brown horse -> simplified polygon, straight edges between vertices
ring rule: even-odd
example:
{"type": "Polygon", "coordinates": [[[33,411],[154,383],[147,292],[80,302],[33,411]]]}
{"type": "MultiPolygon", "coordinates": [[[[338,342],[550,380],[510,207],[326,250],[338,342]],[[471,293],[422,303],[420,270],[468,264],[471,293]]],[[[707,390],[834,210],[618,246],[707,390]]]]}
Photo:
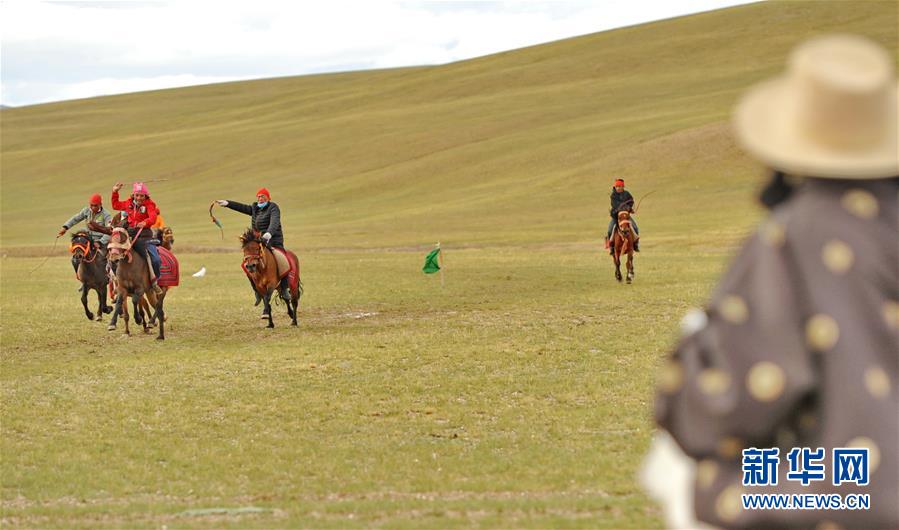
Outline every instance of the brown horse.
{"type": "MultiPolygon", "coordinates": [[[[271,310],[271,296],[277,290],[280,297],[287,305],[288,314],[292,320],[291,326],[297,326],[297,311],[299,298],[302,294],[302,285],[298,279],[296,289],[288,284],[288,278],[280,279],[277,266],[276,258],[272,250],[265,245],[258,232],[248,229],[240,238],[243,254],[243,267],[253,286],[264,302],[265,312],[268,316],[268,328],[274,328],[271,310]]],[[[296,257],[292,252],[286,251],[295,261],[296,257]]]]}
{"type": "MultiPolygon", "coordinates": [[[[111,235],[114,228],[118,227],[127,228],[127,218],[123,215],[116,215],[112,217],[111,226],[104,226],[91,221],[87,224],[90,230],[111,235]]],[[[108,290],[110,299],[115,299],[117,290],[116,269],[116,263],[109,261],[106,270],[108,285],[108,290]]],[[[149,303],[146,296],[140,300],[140,310],[135,315],[135,323],[140,324],[151,315],[149,303]]],[[[123,318],[127,321],[129,314],[126,303],[121,308],[123,318]]],[[[155,326],[155,314],[153,319],[148,324],[151,328],[155,326]]],[[[107,312],[113,311],[111,306],[107,312]]]]}
{"type": "Polygon", "coordinates": [[[613,246],[613,259],[615,266],[615,277],[620,283],[622,280],[622,276],[620,268],[622,255],[626,253],[627,257],[626,267],[627,269],[627,276],[626,280],[629,285],[635,276],[633,262],[634,247],[637,237],[631,226],[630,215],[629,211],[620,211],[618,214],[618,220],[616,228],[613,234],[612,244],[613,246]]]}
{"type": "MultiPolygon", "coordinates": [[[[115,308],[112,319],[108,327],[109,332],[115,330],[118,317],[127,298],[131,298],[134,308],[136,322],[141,313],[139,305],[142,297],[146,296],[149,302],[155,309],[155,316],[158,320],[159,330],[156,340],[164,340],[165,316],[163,306],[165,291],[158,296],[153,290],[149,270],[148,259],[139,252],[131,251],[131,239],[124,228],[114,228],[108,252],[110,262],[116,263],[116,282],[117,294],[115,308]]],[[[145,333],[149,333],[148,318],[144,316],[141,321],[145,333]]],[[[127,315],[125,321],[125,333],[130,335],[127,315]]]]}
{"type": "Polygon", "coordinates": [[[77,277],[82,283],[81,300],[87,319],[94,320],[94,314],[89,310],[87,300],[89,291],[93,290],[97,292],[99,304],[96,320],[101,322],[103,313],[110,313],[113,309],[107,305],[106,289],[107,285],[106,266],[107,262],[104,254],[94,245],[87,231],[78,231],[71,236],[70,252],[77,267],[77,277]]]}
{"type": "Polygon", "coordinates": [[[171,252],[174,241],[174,237],[173,232],[171,228],[167,226],[160,229],[153,229],[153,238],[160,240],[160,246],[167,249],[171,252]]]}

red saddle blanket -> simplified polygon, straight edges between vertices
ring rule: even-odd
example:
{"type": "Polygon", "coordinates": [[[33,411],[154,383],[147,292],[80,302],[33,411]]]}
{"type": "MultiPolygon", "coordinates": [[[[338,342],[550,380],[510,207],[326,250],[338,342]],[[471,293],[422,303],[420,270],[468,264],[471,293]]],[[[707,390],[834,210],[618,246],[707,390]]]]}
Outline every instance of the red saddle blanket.
{"type": "Polygon", "coordinates": [[[177,260],[171,252],[163,247],[159,246],[157,247],[159,254],[161,263],[160,268],[160,275],[158,279],[158,285],[161,287],[171,287],[179,285],[179,265],[177,260]]]}
{"type": "Polygon", "coordinates": [[[288,284],[291,290],[294,291],[298,288],[300,273],[298,260],[295,254],[292,253],[279,248],[274,248],[273,251],[281,253],[287,260],[290,266],[290,267],[286,274],[281,274],[280,278],[282,279],[286,276],[288,279],[288,284]]]}

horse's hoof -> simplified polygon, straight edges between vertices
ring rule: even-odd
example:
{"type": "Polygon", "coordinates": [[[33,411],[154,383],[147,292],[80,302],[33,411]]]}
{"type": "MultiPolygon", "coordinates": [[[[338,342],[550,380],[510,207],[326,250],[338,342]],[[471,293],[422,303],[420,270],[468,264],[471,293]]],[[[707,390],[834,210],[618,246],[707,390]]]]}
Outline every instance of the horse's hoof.
{"type": "Polygon", "coordinates": [[[94,314],[90,312],[86,313],[86,315],[89,320],[93,321],[94,317],[94,314]]]}
{"type": "Polygon", "coordinates": [[[111,331],[109,332],[116,330],[116,326],[112,324],[111,324],[107,326],[107,331],[111,331]]]}
{"type": "Polygon", "coordinates": [[[271,329],[273,329],[275,327],[274,324],[270,324],[266,326],[266,328],[271,329]]]}
{"type": "Polygon", "coordinates": [[[98,322],[102,321],[102,314],[98,314],[95,319],[98,322]]]}
{"type": "Polygon", "coordinates": [[[102,312],[106,314],[108,314],[112,313],[113,309],[112,307],[105,307],[102,312]]]}
{"type": "Polygon", "coordinates": [[[155,340],[161,341],[165,340],[164,336],[157,336],[155,340]]]}

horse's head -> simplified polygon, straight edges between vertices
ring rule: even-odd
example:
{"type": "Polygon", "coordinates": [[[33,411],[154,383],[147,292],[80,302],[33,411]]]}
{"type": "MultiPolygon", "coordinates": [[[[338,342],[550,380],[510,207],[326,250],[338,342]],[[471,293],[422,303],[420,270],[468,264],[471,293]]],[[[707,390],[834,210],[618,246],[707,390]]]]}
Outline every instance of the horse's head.
{"type": "Polygon", "coordinates": [[[89,255],[90,247],[92,243],[90,237],[86,231],[78,231],[71,236],[70,252],[75,258],[79,262],[89,255]]]}
{"type": "Polygon", "coordinates": [[[174,237],[172,229],[169,227],[164,227],[161,232],[161,236],[160,238],[162,242],[163,246],[171,247],[174,242],[174,237]]]}
{"type": "Polygon", "coordinates": [[[631,228],[630,213],[627,211],[621,211],[617,213],[618,221],[618,226],[620,231],[625,234],[629,233],[631,228]]]}
{"type": "Polygon", "coordinates": [[[264,247],[259,232],[249,229],[240,237],[243,254],[243,262],[249,272],[255,273],[257,268],[261,270],[265,268],[265,261],[263,257],[264,247]]]}
{"type": "Polygon", "coordinates": [[[108,260],[115,263],[126,257],[127,250],[130,246],[130,238],[126,230],[120,227],[116,227],[112,232],[109,244],[108,245],[108,260]]]}

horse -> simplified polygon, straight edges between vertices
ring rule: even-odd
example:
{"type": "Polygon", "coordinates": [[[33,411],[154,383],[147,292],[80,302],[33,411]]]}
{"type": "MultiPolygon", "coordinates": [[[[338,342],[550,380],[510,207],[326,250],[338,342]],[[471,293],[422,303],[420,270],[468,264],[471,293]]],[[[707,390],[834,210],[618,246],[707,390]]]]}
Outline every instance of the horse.
{"type": "MultiPolygon", "coordinates": [[[[271,296],[277,290],[280,297],[287,305],[288,314],[292,320],[291,325],[297,326],[297,311],[299,298],[302,294],[302,284],[297,277],[297,287],[288,285],[288,278],[279,278],[276,258],[272,250],[265,245],[258,232],[249,229],[239,238],[242,244],[243,258],[242,267],[264,303],[265,312],[268,316],[268,323],[267,328],[274,328],[271,310],[271,296]]],[[[296,263],[297,258],[291,251],[284,250],[296,263]]]]}
{"type": "Polygon", "coordinates": [[[94,320],[94,314],[89,310],[87,298],[90,290],[96,290],[99,304],[96,320],[101,322],[103,313],[108,313],[112,312],[112,307],[107,305],[106,288],[107,284],[106,267],[107,261],[101,250],[95,247],[89,234],[85,231],[78,231],[71,236],[70,252],[73,256],[73,261],[77,267],[76,277],[82,282],[81,300],[86,316],[89,320],[94,320]]]}
{"type": "Polygon", "coordinates": [[[620,283],[622,280],[622,276],[620,268],[621,262],[621,255],[626,253],[627,257],[626,267],[627,271],[626,283],[631,284],[635,275],[633,264],[634,245],[636,241],[637,237],[631,226],[630,216],[630,212],[625,210],[618,212],[618,222],[613,234],[612,244],[613,246],[613,259],[615,266],[615,277],[620,283]]]}
{"type": "MultiPolygon", "coordinates": [[[[127,228],[127,217],[123,215],[116,215],[112,217],[110,226],[100,225],[93,221],[89,221],[88,226],[90,230],[111,235],[113,230],[117,227],[127,228]]],[[[109,298],[115,300],[117,291],[116,268],[116,263],[109,260],[106,270],[109,298]]],[[[136,324],[141,324],[151,313],[149,304],[145,296],[141,299],[139,309],[136,313],[134,319],[136,324]]],[[[123,318],[127,321],[129,315],[127,304],[124,304],[121,309],[123,318]]],[[[155,314],[154,319],[149,322],[149,327],[154,327],[155,323],[155,314]]],[[[107,312],[113,311],[111,306],[107,312]]]]}
{"type": "MultiPolygon", "coordinates": [[[[159,330],[156,340],[164,340],[164,330],[165,316],[163,306],[166,290],[157,296],[152,287],[150,276],[148,259],[140,253],[131,250],[132,242],[125,228],[118,227],[112,230],[112,237],[108,247],[108,258],[111,262],[116,264],[116,282],[117,294],[115,308],[112,319],[107,329],[111,331],[115,330],[118,316],[122,310],[123,303],[127,306],[126,298],[130,297],[133,303],[136,324],[140,313],[140,300],[145,295],[151,306],[155,308],[155,316],[158,320],[159,330]]],[[[149,333],[147,318],[140,319],[145,333],[149,333]]],[[[125,335],[130,335],[127,315],[125,321],[125,335]]]]}
{"type": "Polygon", "coordinates": [[[172,248],[174,241],[174,237],[173,232],[171,228],[167,226],[160,229],[158,228],[153,228],[153,237],[161,242],[159,246],[172,252],[172,248]]]}

